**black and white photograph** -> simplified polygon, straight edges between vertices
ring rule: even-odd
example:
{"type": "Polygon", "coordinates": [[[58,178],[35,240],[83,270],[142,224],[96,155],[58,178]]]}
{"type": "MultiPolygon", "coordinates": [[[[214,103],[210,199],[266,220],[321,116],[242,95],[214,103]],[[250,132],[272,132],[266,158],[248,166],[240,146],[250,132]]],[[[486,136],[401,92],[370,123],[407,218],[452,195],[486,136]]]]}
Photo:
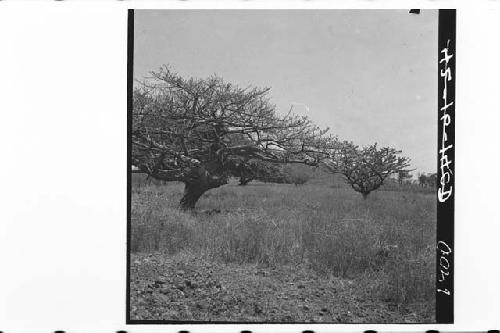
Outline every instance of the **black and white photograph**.
{"type": "MultiPolygon", "coordinates": [[[[438,140],[438,10],[134,10],[128,18],[133,21],[133,55],[130,123],[129,318],[130,322],[345,323],[436,323],[437,164],[438,140]]],[[[446,186],[447,178],[438,181],[446,186]]]]}
{"type": "Polygon", "coordinates": [[[500,212],[498,205],[496,166],[500,164],[496,135],[498,131],[498,59],[499,4],[489,0],[417,0],[411,1],[233,0],[21,1],[0,0],[0,140],[2,144],[0,170],[0,333],[75,332],[199,333],[204,332],[494,332],[500,328],[500,266],[497,259],[500,212]]]}

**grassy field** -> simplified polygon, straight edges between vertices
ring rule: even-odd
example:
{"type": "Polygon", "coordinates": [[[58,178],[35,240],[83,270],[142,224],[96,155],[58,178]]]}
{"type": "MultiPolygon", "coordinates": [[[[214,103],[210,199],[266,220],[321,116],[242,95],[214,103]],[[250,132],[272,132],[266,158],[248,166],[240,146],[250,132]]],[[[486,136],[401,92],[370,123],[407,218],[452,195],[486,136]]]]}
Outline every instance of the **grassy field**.
{"type": "MultiPolygon", "coordinates": [[[[251,183],[245,187],[231,184],[209,191],[200,199],[194,212],[183,212],[176,209],[184,188],[181,183],[149,184],[134,181],[132,195],[131,248],[132,254],[132,319],[173,319],[262,321],[401,322],[434,322],[434,312],[436,201],[434,195],[409,191],[375,191],[365,200],[357,193],[347,187],[325,182],[301,185],[251,183]],[[286,288],[283,276],[298,274],[315,278],[301,284],[312,287],[301,290],[293,304],[285,309],[279,305],[259,305],[261,310],[217,310],[217,306],[211,305],[190,310],[184,305],[185,312],[155,311],[153,307],[169,309],[168,304],[184,304],[179,298],[188,299],[204,292],[202,288],[189,295],[182,289],[182,296],[171,294],[153,300],[154,286],[173,283],[190,269],[184,269],[167,278],[163,270],[175,270],[172,265],[187,265],[199,275],[204,268],[196,269],[198,263],[212,267],[212,271],[241,272],[232,277],[231,297],[238,298],[238,286],[252,286],[247,280],[250,273],[260,269],[265,271],[262,278],[275,286],[269,290],[286,288]],[[332,281],[336,281],[338,292],[330,297],[334,304],[336,296],[345,306],[325,308],[312,298],[311,294],[331,289],[332,281]],[[300,308],[305,303],[310,304],[307,311],[300,308]],[[161,276],[168,279],[158,283],[161,276]],[[159,259],[161,264],[151,264],[159,259]]],[[[294,298],[292,291],[283,289],[279,295],[294,298]]],[[[214,302],[227,302],[214,296],[214,302]]],[[[218,291],[214,289],[209,295],[216,295],[218,291]]],[[[242,304],[250,300],[242,297],[242,304]]]]}

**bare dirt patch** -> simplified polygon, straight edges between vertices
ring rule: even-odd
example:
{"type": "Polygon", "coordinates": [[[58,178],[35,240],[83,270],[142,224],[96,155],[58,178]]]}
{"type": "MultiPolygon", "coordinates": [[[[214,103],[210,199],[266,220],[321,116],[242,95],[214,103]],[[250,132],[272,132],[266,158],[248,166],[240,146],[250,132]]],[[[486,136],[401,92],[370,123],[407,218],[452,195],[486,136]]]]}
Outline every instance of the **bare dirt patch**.
{"type": "Polygon", "coordinates": [[[322,277],[305,268],[288,266],[273,268],[250,264],[241,265],[233,264],[225,264],[203,259],[187,253],[179,253],[173,256],[157,253],[152,254],[132,254],[131,259],[131,320],[180,320],[246,322],[297,322],[352,323],[398,323],[427,322],[432,319],[423,317],[410,308],[402,308],[395,304],[377,302],[358,295],[356,291],[358,281],[331,277],[322,277]]]}

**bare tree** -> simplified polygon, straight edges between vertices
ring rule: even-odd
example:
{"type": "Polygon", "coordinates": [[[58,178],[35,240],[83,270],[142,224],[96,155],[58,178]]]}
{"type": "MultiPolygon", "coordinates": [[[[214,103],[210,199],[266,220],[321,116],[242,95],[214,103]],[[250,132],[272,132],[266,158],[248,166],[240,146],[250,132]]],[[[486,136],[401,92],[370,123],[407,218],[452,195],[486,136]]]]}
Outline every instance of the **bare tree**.
{"type": "Polygon", "coordinates": [[[325,157],[332,138],[326,135],[328,129],[321,130],[307,118],[298,116],[290,112],[280,116],[268,99],[269,88],[262,89],[253,87],[241,88],[233,84],[224,82],[222,78],[215,76],[204,79],[184,79],[164,65],[158,72],[152,72],[152,78],[143,81],[134,91],[132,142],[132,164],[138,168],[137,172],[144,172],[154,178],[169,181],[182,181],[185,185],[184,195],[179,205],[184,209],[192,209],[203,193],[227,183],[228,177],[251,159],[256,159],[273,163],[300,163],[316,165],[325,157]]]}
{"type": "Polygon", "coordinates": [[[412,178],[412,176],[409,171],[410,170],[401,170],[397,172],[398,179],[398,183],[401,185],[407,182],[405,181],[408,180],[412,178]]]}
{"type": "Polygon", "coordinates": [[[434,187],[434,189],[437,185],[437,173],[433,173],[428,175],[428,183],[430,187],[434,187]]]}
{"type": "Polygon", "coordinates": [[[424,173],[420,173],[418,177],[419,185],[422,187],[435,187],[437,184],[437,173],[430,173],[428,174],[424,173]]]}
{"type": "Polygon", "coordinates": [[[361,193],[365,200],[371,192],[379,188],[388,177],[392,174],[400,172],[410,172],[406,169],[409,165],[409,158],[397,156],[402,152],[392,148],[386,147],[382,148],[378,148],[376,143],[370,146],[362,148],[355,145],[351,142],[343,142],[337,150],[335,158],[331,159],[325,164],[331,172],[337,172],[343,174],[348,182],[354,190],[361,193]]]}
{"type": "Polygon", "coordinates": [[[427,187],[427,177],[425,173],[420,173],[418,176],[418,181],[420,186],[423,187],[427,187]]]}

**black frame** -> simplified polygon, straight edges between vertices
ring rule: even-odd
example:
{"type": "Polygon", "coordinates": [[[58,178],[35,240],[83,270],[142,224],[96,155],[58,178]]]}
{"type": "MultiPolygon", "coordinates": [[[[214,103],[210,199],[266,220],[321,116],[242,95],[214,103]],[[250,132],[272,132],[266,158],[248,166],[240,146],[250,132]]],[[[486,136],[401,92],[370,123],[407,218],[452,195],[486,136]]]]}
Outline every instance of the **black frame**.
{"type": "MultiPolygon", "coordinates": [[[[455,151],[455,100],[456,30],[456,9],[439,9],[438,66],[438,108],[437,112],[438,130],[437,173],[438,177],[437,214],[436,273],[436,324],[452,324],[454,320],[454,211],[455,187],[454,181],[455,175],[454,159],[455,151]]],[[[227,322],[219,321],[215,322],[160,320],[131,320],[130,315],[130,262],[131,214],[131,139],[133,100],[133,69],[134,47],[134,9],[128,9],[127,88],[127,233],[126,324],[294,324],[287,322],[280,323],[276,322],[227,322]]],[[[414,323],[413,325],[430,324],[428,323],[414,323]]],[[[352,325],[360,325],[355,323],[341,323],[352,325]]],[[[408,324],[406,323],[388,323],[392,324],[408,324]]],[[[329,324],[327,323],[311,323],[315,324],[329,324]]],[[[414,9],[412,13],[418,14],[414,9]]]]}
{"type": "Polygon", "coordinates": [[[127,282],[126,289],[126,323],[129,324],[133,323],[130,318],[130,255],[131,233],[131,177],[132,179],[131,170],[131,159],[132,145],[131,141],[132,119],[131,115],[133,110],[133,69],[134,47],[134,10],[129,8],[128,13],[127,42],[127,247],[127,261],[126,265],[127,267],[126,278],[127,282]]]}
{"type": "Polygon", "coordinates": [[[437,168],[438,172],[437,221],[436,270],[436,322],[445,324],[454,323],[454,289],[454,210],[455,188],[454,180],[455,176],[454,164],[455,156],[455,90],[456,46],[456,10],[452,9],[439,10],[438,83],[438,146],[437,168]]]}

